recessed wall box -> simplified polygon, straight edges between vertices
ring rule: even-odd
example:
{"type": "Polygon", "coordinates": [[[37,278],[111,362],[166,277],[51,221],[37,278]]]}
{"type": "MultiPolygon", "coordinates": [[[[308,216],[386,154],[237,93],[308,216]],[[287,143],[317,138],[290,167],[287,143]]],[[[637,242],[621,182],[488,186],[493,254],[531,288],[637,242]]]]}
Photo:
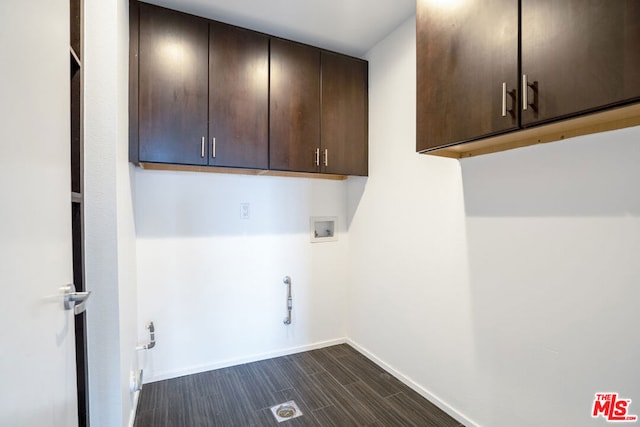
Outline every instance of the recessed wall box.
{"type": "Polygon", "coordinates": [[[338,239],[336,231],[337,217],[310,217],[311,235],[311,242],[315,243],[318,242],[337,241],[338,239]]]}

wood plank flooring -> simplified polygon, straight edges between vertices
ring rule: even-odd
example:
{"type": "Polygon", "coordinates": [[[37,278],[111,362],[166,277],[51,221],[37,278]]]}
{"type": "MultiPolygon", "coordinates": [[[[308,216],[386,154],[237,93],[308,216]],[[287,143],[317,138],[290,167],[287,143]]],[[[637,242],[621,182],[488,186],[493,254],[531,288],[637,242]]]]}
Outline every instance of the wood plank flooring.
{"type": "Polygon", "coordinates": [[[347,344],[320,349],[143,385],[134,427],[203,427],[216,426],[227,427],[274,426],[289,427],[308,426],[329,427],[367,426],[378,427],[411,426],[422,427],[463,427],[461,424],[372,362],[347,344]],[[268,408],[293,399],[304,414],[300,417],[278,423],[268,408]]]}

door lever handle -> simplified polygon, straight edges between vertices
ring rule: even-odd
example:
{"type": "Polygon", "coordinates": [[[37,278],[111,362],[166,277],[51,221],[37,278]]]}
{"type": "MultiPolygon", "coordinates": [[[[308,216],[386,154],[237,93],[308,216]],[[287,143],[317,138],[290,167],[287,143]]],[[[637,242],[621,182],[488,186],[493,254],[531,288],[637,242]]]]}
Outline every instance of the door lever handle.
{"type": "Polygon", "coordinates": [[[81,313],[85,311],[86,307],[86,303],[91,295],[91,291],[85,292],[77,292],[74,284],[69,284],[63,288],[64,294],[64,304],[65,310],[69,310],[73,309],[76,315],[81,313]]]}

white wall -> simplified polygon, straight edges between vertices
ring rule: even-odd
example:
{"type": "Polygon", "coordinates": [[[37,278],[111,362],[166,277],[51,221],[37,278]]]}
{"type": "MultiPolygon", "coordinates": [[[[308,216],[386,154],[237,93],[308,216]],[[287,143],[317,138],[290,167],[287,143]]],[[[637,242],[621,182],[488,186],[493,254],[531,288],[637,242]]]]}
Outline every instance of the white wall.
{"type": "Polygon", "coordinates": [[[346,233],[346,183],[342,181],[182,172],[135,170],[135,200],[138,272],[138,336],[148,337],[144,324],[155,321],[157,346],[146,353],[145,381],[151,381],[301,350],[345,338],[347,238],[346,233]],[[339,240],[335,242],[310,243],[309,216],[338,216],[339,240]],[[285,275],[292,276],[293,324],[289,326],[282,324],[286,313],[286,286],[282,283],[285,275]],[[240,203],[250,203],[250,219],[240,219],[240,203]]]}
{"type": "Polygon", "coordinates": [[[604,419],[591,420],[590,411],[595,392],[614,391],[634,400],[631,413],[639,414],[640,381],[640,339],[634,329],[639,323],[640,269],[640,127],[458,161],[413,154],[415,135],[415,30],[412,18],[370,52],[370,175],[368,182],[349,180],[350,299],[348,336],[355,344],[401,375],[467,425],[500,426],[530,426],[605,425],[604,419]],[[374,238],[373,231],[384,231],[374,238]]]}
{"type": "Polygon", "coordinates": [[[86,279],[87,289],[93,292],[87,311],[90,414],[92,426],[119,426],[128,423],[132,407],[132,396],[129,389],[130,372],[138,367],[135,350],[137,344],[135,270],[135,239],[129,165],[127,161],[128,143],[128,0],[86,0],[85,5],[85,56],[84,60],[85,92],[85,254],[86,279]]]}
{"type": "Polygon", "coordinates": [[[129,120],[128,105],[129,83],[128,75],[129,43],[129,0],[115,0],[115,6],[117,51],[117,67],[114,78],[116,79],[118,98],[114,107],[118,116],[115,160],[116,166],[116,198],[118,267],[118,294],[120,346],[120,399],[123,410],[122,417],[122,425],[130,420],[135,402],[131,390],[131,373],[139,370],[139,355],[135,348],[138,343],[138,332],[136,327],[138,306],[137,301],[136,262],[136,240],[133,203],[133,192],[134,166],[129,163],[129,120]]]}
{"type": "Polygon", "coordinates": [[[460,164],[455,160],[415,154],[415,23],[412,17],[369,53],[370,164],[368,181],[354,178],[350,180],[349,193],[351,224],[349,228],[350,272],[349,338],[359,347],[424,389],[422,393],[459,409],[465,406],[469,381],[463,379],[472,374],[473,330],[466,253],[465,222],[460,164]]]}
{"type": "Polygon", "coordinates": [[[614,391],[634,400],[631,413],[640,414],[640,336],[636,332],[640,319],[640,285],[640,128],[632,128],[568,140],[564,142],[462,161],[466,210],[471,296],[475,343],[473,357],[482,391],[469,410],[483,425],[603,425],[591,422],[589,409],[596,392],[614,391]]]}

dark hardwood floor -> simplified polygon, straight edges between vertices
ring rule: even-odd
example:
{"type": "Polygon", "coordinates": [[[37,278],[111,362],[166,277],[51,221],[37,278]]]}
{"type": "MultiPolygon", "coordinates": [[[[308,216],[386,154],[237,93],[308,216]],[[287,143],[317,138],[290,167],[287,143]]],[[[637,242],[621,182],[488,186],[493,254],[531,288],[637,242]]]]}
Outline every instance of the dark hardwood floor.
{"type": "Polygon", "coordinates": [[[192,375],[148,384],[143,387],[136,416],[135,427],[250,426],[345,426],[364,426],[387,427],[397,426],[442,427],[458,427],[462,425],[348,345],[343,344],[316,350],[192,375]],[[268,408],[293,399],[302,412],[303,416],[278,423],[268,408]]]}

